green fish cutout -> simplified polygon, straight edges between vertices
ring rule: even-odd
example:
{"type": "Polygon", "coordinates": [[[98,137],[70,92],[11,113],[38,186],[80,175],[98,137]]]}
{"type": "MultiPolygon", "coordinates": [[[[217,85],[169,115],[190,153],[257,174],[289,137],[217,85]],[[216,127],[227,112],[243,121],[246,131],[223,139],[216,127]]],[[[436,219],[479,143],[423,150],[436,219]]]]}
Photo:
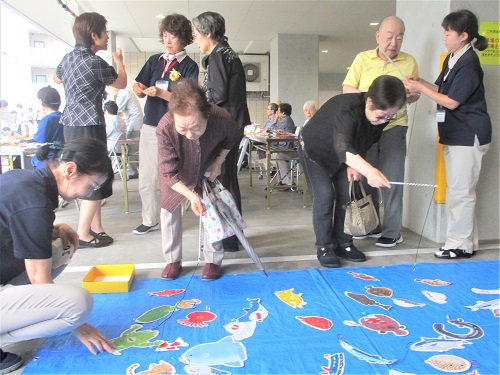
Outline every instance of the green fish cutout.
{"type": "Polygon", "coordinates": [[[153,322],[168,316],[174,311],[178,310],[176,306],[162,305],[147,311],[135,320],[136,323],[143,323],[141,324],[153,322]]]}
{"type": "Polygon", "coordinates": [[[159,330],[151,330],[137,331],[142,328],[142,325],[137,324],[133,324],[130,328],[125,331],[117,338],[111,340],[115,345],[115,351],[121,351],[133,347],[144,348],[149,347],[158,346],[164,343],[163,339],[152,342],[149,341],[153,339],[159,334],[159,330]]]}

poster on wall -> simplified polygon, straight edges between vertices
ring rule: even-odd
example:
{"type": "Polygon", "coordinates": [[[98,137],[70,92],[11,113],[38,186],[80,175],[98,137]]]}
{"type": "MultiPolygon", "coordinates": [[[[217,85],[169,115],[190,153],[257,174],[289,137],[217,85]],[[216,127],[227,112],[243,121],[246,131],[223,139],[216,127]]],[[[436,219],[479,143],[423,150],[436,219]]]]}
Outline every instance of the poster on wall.
{"type": "Polygon", "coordinates": [[[486,65],[500,65],[500,51],[499,47],[500,43],[500,22],[480,22],[480,34],[486,38],[488,42],[488,48],[485,50],[478,53],[480,60],[481,64],[486,65]]]}

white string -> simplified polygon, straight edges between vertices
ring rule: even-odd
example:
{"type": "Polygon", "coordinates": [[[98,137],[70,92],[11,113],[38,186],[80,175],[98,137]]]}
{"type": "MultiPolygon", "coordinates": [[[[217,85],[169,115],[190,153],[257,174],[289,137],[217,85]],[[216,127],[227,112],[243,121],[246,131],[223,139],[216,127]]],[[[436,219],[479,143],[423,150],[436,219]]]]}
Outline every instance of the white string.
{"type": "Polygon", "coordinates": [[[428,187],[437,188],[438,186],[439,185],[429,184],[420,183],[406,182],[393,182],[389,181],[388,184],[395,185],[404,185],[411,186],[428,187]]]}

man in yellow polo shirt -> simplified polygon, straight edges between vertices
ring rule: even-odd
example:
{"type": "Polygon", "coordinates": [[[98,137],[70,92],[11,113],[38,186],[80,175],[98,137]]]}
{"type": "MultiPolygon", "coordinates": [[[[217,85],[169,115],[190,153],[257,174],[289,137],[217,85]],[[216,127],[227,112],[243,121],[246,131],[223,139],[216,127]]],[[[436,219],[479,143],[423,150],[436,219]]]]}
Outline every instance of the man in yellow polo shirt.
{"type": "MultiPolygon", "coordinates": [[[[380,24],[376,34],[377,48],[359,53],[352,64],[343,83],[343,93],[367,91],[373,80],[382,75],[391,75],[403,80],[404,76],[418,75],[418,69],[415,59],[410,55],[400,51],[405,30],[404,22],[399,18],[394,16],[388,16],[380,24]],[[392,64],[391,59],[397,67],[392,64]]],[[[384,130],[379,142],[373,145],[368,152],[366,159],[369,163],[378,169],[391,181],[404,181],[404,174],[406,151],[406,136],[408,125],[408,117],[405,105],[396,114],[384,130]]],[[[357,239],[378,238],[376,245],[383,247],[393,247],[397,244],[402,242],[403,238],[400,232],[402,227],[403,185],[393,185],[391,189],[382,188],[382,199],[384,206],[384,216],[381,227],[366,236],[353,237],[357,239]]],[[[377,208],[380,201],[377,197],[376,191],[367,184],[365,189],[373,195],[377,208]]],[[[419,99],[419,95],[410,94],[407,99],[408,103],[412,103],[419,99]]]]}

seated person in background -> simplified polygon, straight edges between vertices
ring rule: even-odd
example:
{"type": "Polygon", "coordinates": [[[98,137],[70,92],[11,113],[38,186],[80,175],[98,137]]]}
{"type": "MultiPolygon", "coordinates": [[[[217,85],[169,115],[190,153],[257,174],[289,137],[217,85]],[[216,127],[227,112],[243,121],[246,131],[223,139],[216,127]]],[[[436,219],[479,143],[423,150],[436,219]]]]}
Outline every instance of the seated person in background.
{"type": "MultiPolygon", "coordinates": [[[[260,131],[262,132],[266,132],[266,131],[271,129],[272,125],[277,121],[277,117],[278,105],[275,103],[269,103],[267,106],[267,113],[268,119],[260,131]]],[[[265,164],[265,151],[258,150],[260,151],[256,152],[258,153],[258,157],[261,163],[265,164]]]]}
{"type": "MultiPolygon", "coordinates": [[[[108,152],[110,152],[112,148],[116,143],[116,140],[120,138],[122,134],[125,135],[127,131],[127,127],[124,120],[118,116],[118,107],[115,101],[107,101],[104,105],[104,111],[106,126],[107,144],[108,152]]],[[[119,148],[117,145],[115,148],[115,152],[119,152],[119,148]]]]}
{"type": "MultiPolygon", "coordinates": [[[[296,130],[295,124],[291,117],[292,109],[291,105],[288,103],[280,103],[277,114],[278,121],[272,125],[271,130],[272,132],[276,132],[283,135],[288,134],[294,135],[296,130]]],[[[281,159],[276,161],[276,163],[279,175],[279,182],[278,186],[283,185],[291,185],[292,181],[290,173],[290,161],[281,159]]],[[[293,148],[293,142],[281,142],[277,145],[288,148],[293,148]]],[[[291,187],[278,187],[277,191],[290,191],[291,187]]],[[[290,156],[287,154],[283,155],[278,153],[274,157],[279,158],[290,156]]]]}
{"type": "MultiPolygon", "coordinates": [[[[130,90],[124,89],[119,89],[111,86],[107,86],[107,91],[113,95],[118,108],[118,114],[124,118],[127,127],[126,138],[131,139],[139,138],[144,116],[142,108],[137,98],[130,90]]],[[[127,177],[131,179],[138,177],[138,159],[139,145],[130,144],[128,147],[128,152],[127,177]]]]}
{"type": "MultiPolygon", "coordinates": [[[[71,244],[75,250],[78,245],[78,234],[65,224],[54,225],[55,215],[54,210],[58,205],[58,194],[68,201],[88,196],[106,182],[111,183],[114,175],[104,144],[98,140],[82,138],[66,144],[63,149],[46,143],[37,150],[37,159],[47,162],[47,166],[39,170],[13,170],[0,175],[0,184],[2,191],[0,195],[0,298],[0,347],[29,340],[63,334],[71,331],[93,354],[104,351],[112,353],[114,346],[101,331],[86,322],[93,308],[93,297],[88,291],[80,287],[57,284],[53,281],[65,268],[71,257],[71,244]]],[[[0,350],[0,373],[9,373],[22,365],[21,356],[0,350]]]]}
{"type": "MultiPolygon", "coordinates": [[[[313,100],[309,100],[305,102],[303,107],[303,111],[306,118],[304,125],[306,125],[308,121],[312,118],[317,111],[318,109],[315,101],[313,100]]],[[[295,133],[298,134],[298,132],[295,133]]]]}
{"type": "MultiPolygon", "coordinates": [[[[34,142],[45,143],[49,143],[58,142],[62,145],[64,142],[63,125],[59,122],[62,114],[58,111],[61,103],[61,97],[57,90],[49,86],[39,90],[37,96],[42,111],[44,115],[42,119],[38,121],[38,129],[32,138],[34,142]]],[[[45,163],[37,159],[34,155],[31,161],[32,166],[36,169],[44,168],[45,163]]]]}

